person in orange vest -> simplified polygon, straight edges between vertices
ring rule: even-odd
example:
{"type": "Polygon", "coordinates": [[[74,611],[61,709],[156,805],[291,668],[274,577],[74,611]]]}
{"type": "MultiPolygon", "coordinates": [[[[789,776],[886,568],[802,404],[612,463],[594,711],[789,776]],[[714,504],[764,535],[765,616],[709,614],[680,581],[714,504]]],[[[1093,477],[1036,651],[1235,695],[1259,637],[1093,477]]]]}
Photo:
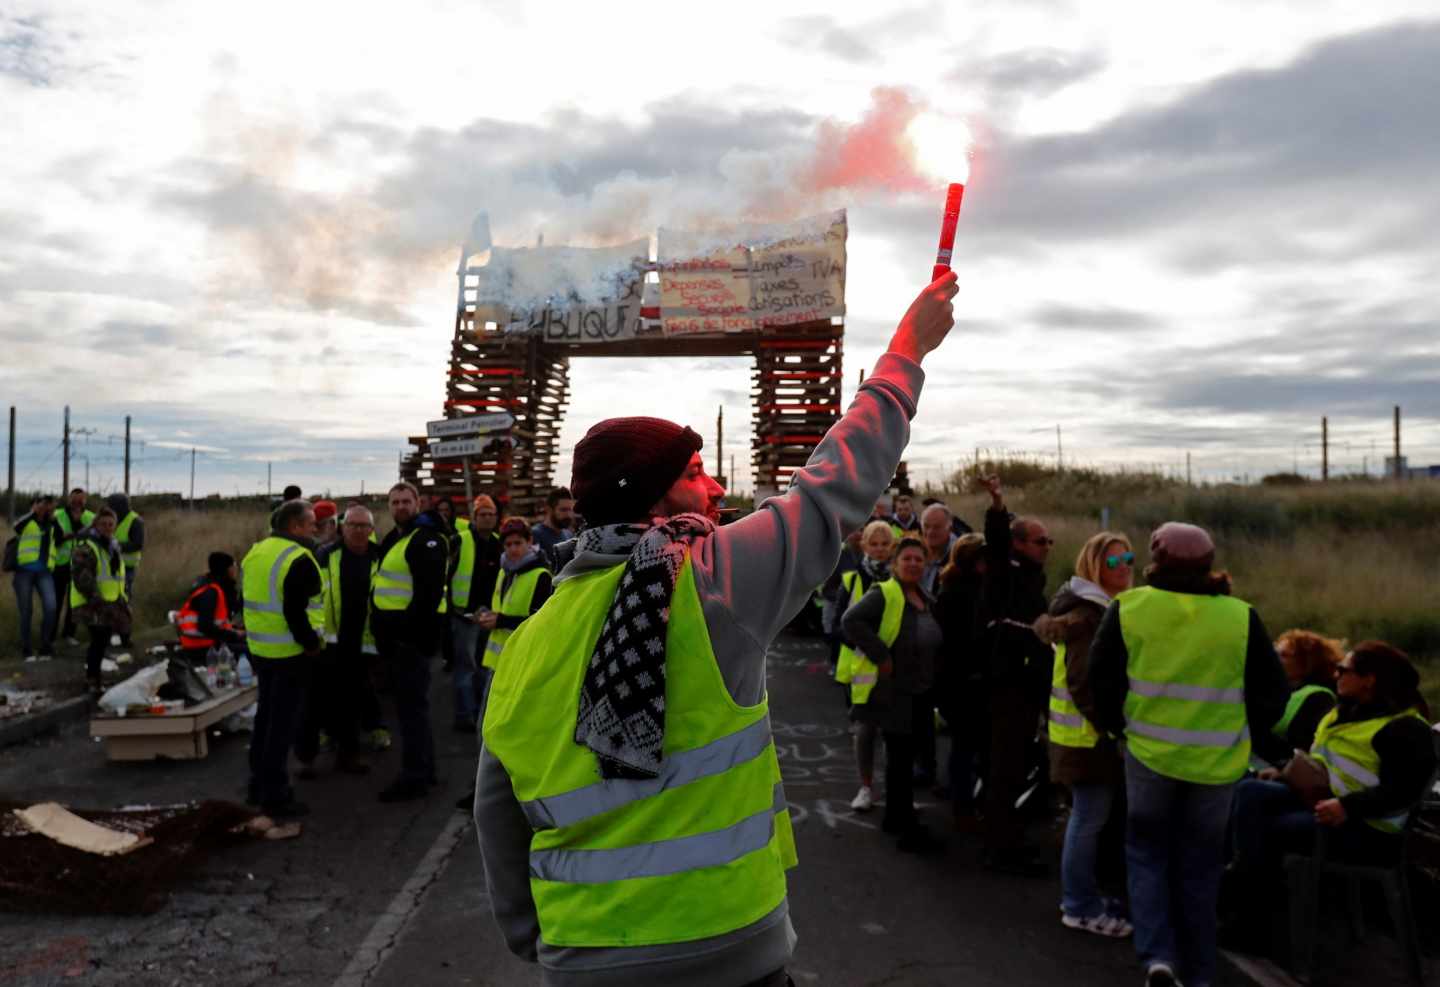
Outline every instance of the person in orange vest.
{"type": "Polygon", "coordinates": [[[211,552],[208,558],[207,572],[199,578],[177,615],[176,621],[183,655],[196,663],[204,663],[210,649],[221,644],[236,647],[244,645],[245,631],[234,626],[233,617],[238,611],[236,584],[238,572],[234,556],[221,552],[211,552]]]}

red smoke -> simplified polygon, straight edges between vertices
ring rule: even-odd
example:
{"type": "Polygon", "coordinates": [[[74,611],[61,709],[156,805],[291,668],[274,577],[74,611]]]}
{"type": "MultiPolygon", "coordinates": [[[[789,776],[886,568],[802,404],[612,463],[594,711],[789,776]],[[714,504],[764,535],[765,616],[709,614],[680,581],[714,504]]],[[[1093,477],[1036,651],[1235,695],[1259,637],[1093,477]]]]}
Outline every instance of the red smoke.
{"type": "Polygon", "coordinates": [[[906,132],[908,126],[923,109],[906,91],[897,88],[879,87],[872,91],[872,106],[859,123],[848,125],[827,121],[821,124],[812,181],[817,190],[835,189],[887,191],[895,193],[927,191],[934,187],[935,181],[922,175],[917,168],[913,146],[906,132]]]}

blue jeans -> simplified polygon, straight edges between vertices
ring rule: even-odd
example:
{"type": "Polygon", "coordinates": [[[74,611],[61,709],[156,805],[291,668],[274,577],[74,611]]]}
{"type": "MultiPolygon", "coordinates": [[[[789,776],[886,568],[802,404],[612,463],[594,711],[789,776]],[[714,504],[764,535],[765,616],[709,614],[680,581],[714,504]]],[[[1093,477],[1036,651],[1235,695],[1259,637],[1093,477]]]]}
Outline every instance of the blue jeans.
{"type": "Polygon", "coordinates": [[[470,621],[453,616],[450,620],[453,651],[451,675],[454,692],[454,719],[457,724],[476,721],[479,713],[478,691],[475,684],[482,628],[470,621]]]}
{"type": "Polygon", "coordinates": [[[25,656],[32,655],[31,626],[33,610],[33,594],[39,592],[42,608],[41,652],[48,653],[52,650],[58,612],[56,604],[55,586],[52,574],[49,570],[36,571],[21,569],[14,572],[14,588],[17,599],[21,653],[25,656]]]}
{"type": "Polygon", "coordinates": [[[1077,784],[1071,786],[1072,806],[1066,830],[1062,858],[1062,908],[1065,914],[1080,918],[1097,917],[1105,911],[1105,903],[1099,891],[1096,874],[1099,842],[1115,801],[1115,788],[1107,784],[1077,784]]]}
{"type": "Polygon", "coordinates": [[[1344,826],[1322,828],[1315,819],[1313,811],[1282,781],[1243,780],[1236,788],[1230,826],[1233,855],[1237,866],[1252,874],[1279,871],[1286,854],[1310,855],[1314,850],[1317,835],[1323,831],[1326,837],[1328,854],[1333,858],[1359,864],[1392,864],[1399,860],[1403,839],[1375,831],[1360,820],[1352,818],[1344,826]]]}
{"type": "Polygon", "coordinates": [[[1162,962],[1171,965],[1188,987],[1209,987],[1215,977],[1219,887],[1224,865],[1225,836],[1235,784],[1207,785],[1186,782],[1160,775],[1141,763],[1127,750],[1125,757],[1128,810],[1126,850],[1130,904],[1137,954],[1143,967],[1162,962]]]}

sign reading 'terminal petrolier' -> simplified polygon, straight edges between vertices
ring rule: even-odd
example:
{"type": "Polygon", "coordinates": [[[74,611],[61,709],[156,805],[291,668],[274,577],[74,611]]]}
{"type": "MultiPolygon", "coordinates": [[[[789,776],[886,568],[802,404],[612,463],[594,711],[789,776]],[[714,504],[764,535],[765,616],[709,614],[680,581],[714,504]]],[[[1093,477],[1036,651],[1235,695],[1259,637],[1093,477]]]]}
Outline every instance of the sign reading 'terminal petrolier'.
{"type": "Polygon", "coordinates": [[[431,438],[451,438],[486,434],[511,428],[515,423],[514,416],[506,412],[497,412],[461,417],[436,420],[427,422],[427,436],[431,438]]]}

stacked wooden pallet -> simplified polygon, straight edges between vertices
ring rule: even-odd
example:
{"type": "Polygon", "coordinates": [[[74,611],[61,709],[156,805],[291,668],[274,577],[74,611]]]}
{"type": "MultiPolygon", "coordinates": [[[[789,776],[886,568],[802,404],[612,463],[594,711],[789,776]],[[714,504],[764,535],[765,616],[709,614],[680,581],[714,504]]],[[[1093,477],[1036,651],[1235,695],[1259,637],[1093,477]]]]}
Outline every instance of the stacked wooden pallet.
{"type": "Polygon", "coordinates": [[[755,368],[752,374],[753,436],[752,447],[757,491],[784,490],[794,472],[804,465],[818,442],[839,417],[843,368],[843,326],[824,321],[764,330],[754,344],[755,368]]]}

